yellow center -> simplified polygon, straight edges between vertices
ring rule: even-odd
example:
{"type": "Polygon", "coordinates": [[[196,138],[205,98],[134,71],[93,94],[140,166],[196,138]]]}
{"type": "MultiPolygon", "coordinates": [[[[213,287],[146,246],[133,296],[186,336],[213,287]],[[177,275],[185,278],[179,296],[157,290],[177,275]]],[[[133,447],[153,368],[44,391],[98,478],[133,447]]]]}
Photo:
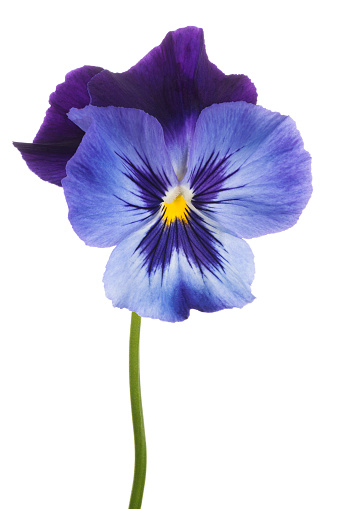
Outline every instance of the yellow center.
{"type": "Polygon", "coordinates": [[[170,203],[164,202],[164,210],[163,219],[169,226],[176,218],[184,222],[187,222],[187,215],[188,210],[187,204],[181,193],[180,193],[174,201],[170,203]]]}

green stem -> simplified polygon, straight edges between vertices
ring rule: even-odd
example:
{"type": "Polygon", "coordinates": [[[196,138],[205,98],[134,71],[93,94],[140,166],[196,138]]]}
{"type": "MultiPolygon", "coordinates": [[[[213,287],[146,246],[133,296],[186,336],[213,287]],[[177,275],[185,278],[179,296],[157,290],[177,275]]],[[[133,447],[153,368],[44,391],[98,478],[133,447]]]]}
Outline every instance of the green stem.
{"type": "Polygon", "coordinates": [[[139,346],[141,317],[132,311],[130,335],[129,362],[129,370],[130,392],[134,436],[135,448],[135,461],[134,476],[129,509],[141,509],[146,473],[146,444],[141,395],[140,380],[139,357],[139,346]]]}

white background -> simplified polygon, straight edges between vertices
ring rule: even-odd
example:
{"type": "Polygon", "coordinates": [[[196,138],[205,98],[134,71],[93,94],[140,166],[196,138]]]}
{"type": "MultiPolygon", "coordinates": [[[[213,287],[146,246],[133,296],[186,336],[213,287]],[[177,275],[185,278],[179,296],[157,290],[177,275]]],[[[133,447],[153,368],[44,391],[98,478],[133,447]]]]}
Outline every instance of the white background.
{"type": "Polygon", "coordinates": [[[224,73],[247,73],[258,89],[258,104],[293,117],[313,158],[314,195],[297,225],[291,230],[250,241],[256,260],[255,302],[242,309],[209,314],[193,313],[185,323],[171,324],[144,318],[142,325],[141,352],[142,389],[148,446],[148,467],[143,509],[203,509],[215,507],[226,509],[339,509],[338,313],[338,83],[334,2],[268,1],[216,2],[212,0],[202,3],[173,0],[166,2],[70,2],[20,2],[6,8],[2,15],[1,142],[1,266],[0,439],[0,506],[4,509],[127,509],[133,474],[133,441],[128,388],[128,340],[130,312],[114,309],[105,297],[101,280],[110,251],[86,247],[71,230],[62,190],[40,180],[29,171],[10,141],[32,141],[48,106],[48,97],[67,72],[85,64],[101,66],[117,72],[127,70],[162,40],[168,31],[191,24],[204,28],[208,56],[224,73]]]}

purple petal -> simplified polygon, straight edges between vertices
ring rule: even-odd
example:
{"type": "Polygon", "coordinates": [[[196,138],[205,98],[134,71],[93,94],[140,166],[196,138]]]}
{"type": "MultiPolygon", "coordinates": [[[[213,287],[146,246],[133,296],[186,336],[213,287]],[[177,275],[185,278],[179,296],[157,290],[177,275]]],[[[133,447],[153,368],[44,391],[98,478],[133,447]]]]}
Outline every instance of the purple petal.
{"type": "Polygon", "coordinates": [[[57,143],[27,143],[13,142],[13,144],[20,152],[23,158],[32,172],[39,176],[43,180],[56,185],[61,186],[61,181],[66,175],[66,165],[68,161],[75,153],[80,143],[74,140],[73,142],[57,143]]]}
{"type": "Polygon", "coordinates": [[[72,107],[77,108],[82,108],[89,104],[90,100],[87,88],[88,83],[92,78],[103,70],[101,67],[88,66],[84,66],[68,73],[65,78],[65,82],[56,86],[56,91],[51,94],[49,101],[51,106],[47,111],[44,121],[35,138],[33,143],[40,142],[57,142],[82,137],[83,133],[66,115],[72,107]]]}
{"type": "Polygon", "coordinates": [[[192,136],[197,118],[204,108],[215,103],[242,101],[256,103],[257,96],[255,87],[245,75],[232,75],[226,76],[213,64],[209,61],[205,50],[203,30],[195,27],[188,27],[167,34],[161,45],[155,48],[136,65],[126,72],[122,73],[103,72],[94,77],[89,84],[89,90],[93,106],[120,106],[141,109],[158,119],[164,129],[166,143],[171,147],[173,165],[180,179],[187,161],[188,142],[192,136]]]}
{"type": "Polygon", "coordinates": [[[66,163],[74,154],[82,139],[84,132],[66,116],[71,107],[82,108],[90,103],[87,85],[91,78],[102,71],[101,67],[85,66],[67,73],[64,83],[58,85],[55,92],[51,94],[49,102],[51,106],[47,111],[44,121],[32,143],[21,143],[15,142],[14,146],[19,150],[30,169],[42,179],[60,186],[62,178],[66,177],[66,163]]]}

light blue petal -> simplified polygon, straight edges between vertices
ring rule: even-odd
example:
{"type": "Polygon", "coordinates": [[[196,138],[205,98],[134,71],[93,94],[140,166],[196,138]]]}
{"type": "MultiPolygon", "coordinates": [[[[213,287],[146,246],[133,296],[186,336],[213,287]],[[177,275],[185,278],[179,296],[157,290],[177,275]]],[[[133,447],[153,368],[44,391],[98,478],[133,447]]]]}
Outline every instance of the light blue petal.
{"type": "Polygon", "coordinates": [[[111,107],[104,108],[88,106],[81,110],[71,109],[69,116],[73,122],[86,131],[85,135],[76,153],[67,165],[67,176],[62,182],[69,209],[69,219],[77,235],[89,245],[100,247],[106,247],[114,245],[149,221],[159,212],[163,198],[170,189],[178,184],[178,180],[173,169],[165,143],[162,128],[157,120],[140,110],[111,107]]]}
{"type": "Polygon", "coordinates": [[[309,153],[304,150],[303,141],[292,119],[251,104],[243,102],[214,105],[204,110],[198,119],[189,157],[188,170],[181,184],[191,187],[193,194],[193,203],[195,207],[220,224],[224,229],[242,237],[249,238],[286,229],[294,225],[308,201],[312,191],[309,153]]]}
{"type": "Polygon", "coordinates": [[[234,307],[242,307],[253,300],[250,287],[254,276],[254,266],[252,252],[245,241],[231,235],[218,232],[195,215],[185,226],[179,221],[171,226],[173,232],[163,230],[161,217],[157,218],[152,226],[134,233],[119,244],[114,250],[108,262],[104,276],[105,293],[114,306],[134,311],[141,316],[155,318],[171,322],[181,321],[187,319],[191,309],[207,312],[211,312],[234,307]],[[200,235],[203,227],[204,234],[200,235]]]}

